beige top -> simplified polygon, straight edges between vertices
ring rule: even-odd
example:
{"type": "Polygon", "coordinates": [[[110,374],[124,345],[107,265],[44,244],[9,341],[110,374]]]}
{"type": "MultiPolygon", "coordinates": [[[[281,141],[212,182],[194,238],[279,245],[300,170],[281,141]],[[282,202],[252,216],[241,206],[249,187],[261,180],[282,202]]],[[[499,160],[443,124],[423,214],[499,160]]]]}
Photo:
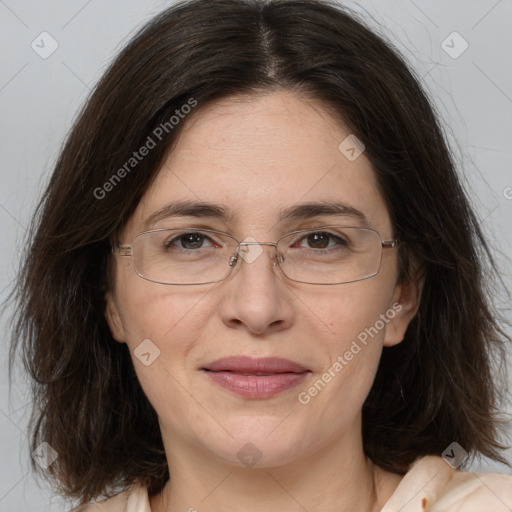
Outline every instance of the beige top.
{"type": "MultiPolygon", "coordinates": [[[[380,512],[512,512],[512,475],[496,473],[472,473],[455,470],[439,456],[427,456],[419,459],[414,463],[408,473],[403,477],[395,491],[380,512]]],[[[139,484],[135,484],[128,489],[110,498],[91,505],[84,505],[69,512],[151,512],[147,489],[139,484]]]]}

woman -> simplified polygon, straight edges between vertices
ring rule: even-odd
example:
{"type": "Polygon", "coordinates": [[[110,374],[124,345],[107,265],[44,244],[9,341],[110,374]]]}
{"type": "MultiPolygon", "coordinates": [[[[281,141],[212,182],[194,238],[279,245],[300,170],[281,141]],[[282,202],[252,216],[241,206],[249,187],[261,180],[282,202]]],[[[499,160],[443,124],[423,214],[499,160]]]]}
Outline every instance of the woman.
{"type": "Polygon", "coordinates": [[[457,174],[433,110],[418,82],[394,49],[335,3],[306,1],[192,0],[167,9],[146,25],[117,57],[82,110],[66,142],[39,210],[30,247],[20,278],[19,313],[16,333],[35,383],[33,447],[46,462],[46,471],[64,495],[80,499],[84,510],[143,512],[222,510],[337,510],[384,511],[512,509],[512,477],[498,474],[473,474],[459,471],[478,453],[501,461],[499,435],[499,389],[491,371],[491,360],[508,342],[485,291],[493,261],[457,174]],[[107,501],[84,505],[103,496],[107,501]]]}

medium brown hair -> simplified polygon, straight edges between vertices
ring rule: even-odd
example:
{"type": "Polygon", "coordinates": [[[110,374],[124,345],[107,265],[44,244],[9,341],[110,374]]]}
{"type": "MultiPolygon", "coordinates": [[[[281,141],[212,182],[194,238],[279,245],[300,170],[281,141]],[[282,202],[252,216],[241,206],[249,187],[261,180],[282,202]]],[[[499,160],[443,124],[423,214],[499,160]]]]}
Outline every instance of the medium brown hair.
{"type": "Polygon", "coordinates": [[[362,411],[364,451],[376,465],[402,475],[419,455],[440,454],[454,440],[468,452],[479,453],[501,461],[498,417],[500,392],[494,381],[494,354],[501,356],[507,337],[493,308],[488,287],[496,269],[488,247],[454,167],[451,155],[433,108],[413,72],[392,46],[336,2],[303,0],[192,0],[172,6],[148,22],[114,60],[81,110],[67,138],[33,220],[29,245],[19,276],[12,358],[20,351],[32,377],[34,401],[32,447],[45,440],[60,454],[48,470],[64,494],[86,501],[141,480],[153,495],[161,489],[169,477],[157,416],[136,379],[127,345],[114,342],[104,316],[110,257],[110,237],[124,225],[152,181],[179,134],[183,123],[165,132],[156,146],[100,198],[98,192],[160,126],[193,97],[199,108],[219,98],[288,89],[321,101],[364,143],[389,209],[396,235],[406,242],[399,252],[404,277],[412,258],[423,265],[425,280],[420,307],[401,344],[383,351],[376,378],[362,411]]]}

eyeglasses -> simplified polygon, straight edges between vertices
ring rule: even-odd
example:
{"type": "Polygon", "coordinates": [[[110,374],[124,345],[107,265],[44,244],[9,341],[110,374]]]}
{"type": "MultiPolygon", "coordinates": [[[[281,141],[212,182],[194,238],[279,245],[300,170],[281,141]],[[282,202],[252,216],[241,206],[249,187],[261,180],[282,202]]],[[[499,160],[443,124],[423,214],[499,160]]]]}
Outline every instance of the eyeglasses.
{"type": "Polygon", "coordinates": [[[273,245],[277,251],[272,260],[288,279],[301,283],[325,285],[349,283],[370,278],[379,272],[383,249],[394,248],[400,243],[397,239],[384,241],[378,232],[372,229],[346,226],[323,226],[318,228],[294,231],[281,236],[277,242],[259,242],[249,237],[240,242],[229,234],[215,230],[191,228],[157,229],[141,232],[134,237],[130,245],[117,244],[111,251],[115,254],[131,258],[135,271],[140,277],[152,282],[171,285],[194,285],[214,283],[224,280],[230,275],[240,258],[251,264],[263,253],[262,245],[273,245]]]}

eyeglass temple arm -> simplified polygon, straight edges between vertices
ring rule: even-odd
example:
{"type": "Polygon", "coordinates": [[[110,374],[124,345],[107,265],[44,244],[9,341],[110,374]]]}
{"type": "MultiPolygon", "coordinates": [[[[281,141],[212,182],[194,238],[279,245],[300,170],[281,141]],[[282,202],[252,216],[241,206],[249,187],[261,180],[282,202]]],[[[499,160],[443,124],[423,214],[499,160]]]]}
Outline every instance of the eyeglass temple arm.
{"type": "Polygon", "coordinates": [[[396,248],[399,244],[400,243],[398,239],[394,239],[396,240],[382,241],[382,247],[385,248],[396,248]]]}

